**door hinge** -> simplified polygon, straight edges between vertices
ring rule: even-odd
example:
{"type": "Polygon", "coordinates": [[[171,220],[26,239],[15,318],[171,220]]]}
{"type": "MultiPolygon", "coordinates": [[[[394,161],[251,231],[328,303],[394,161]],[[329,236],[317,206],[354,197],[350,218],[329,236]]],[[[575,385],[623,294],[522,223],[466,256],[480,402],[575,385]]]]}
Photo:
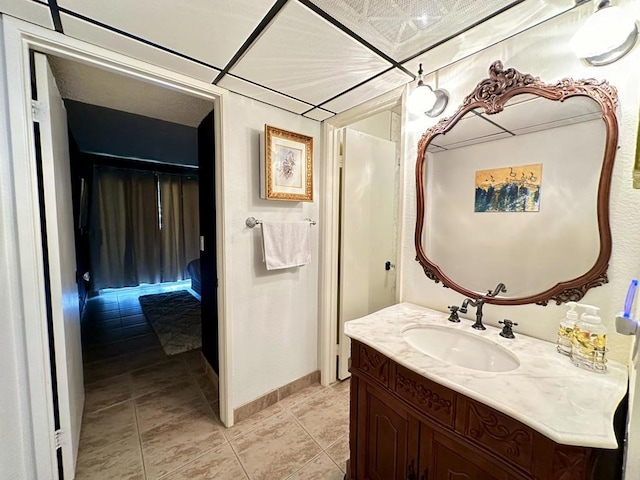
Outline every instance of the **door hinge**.
{"type": "Polygon", "coordinates": [[[344,166],[344,157],[343,155],[339,155],[338,158],[338,164],[339,168],[343,168],[344,166]]]}
{"type": "Polygon", "coordinates": [[[36,100],[32,100],[31,103],[31,109],[32,113],[33,121],[39,123],[42,121],[45,111],[45,107],[42,102],[36,100]]]}
{"type": "Polygon", "coordinates": [[[57,450],[61,448],[64,442],[65,438],[64,431],[61,429],[55,430],[54,437],[55,449],[57,450]]]}
{"type": "Polygon", "coordinates": [[[334,350],[333,355],[338,356],[340,355],[340,344],[335,344],[334,346],[334,350]]]}

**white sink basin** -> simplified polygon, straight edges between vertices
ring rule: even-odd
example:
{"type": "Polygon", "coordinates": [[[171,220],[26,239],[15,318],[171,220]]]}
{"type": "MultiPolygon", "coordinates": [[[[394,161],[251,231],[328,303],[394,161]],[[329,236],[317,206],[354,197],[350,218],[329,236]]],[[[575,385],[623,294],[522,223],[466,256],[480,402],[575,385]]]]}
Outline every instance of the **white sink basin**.
{"type": "Polygon", "coordinates": [[[472,369],[490,372],[504,372],[516,369],[520,364],[518,358],[506,349],[495,343],[479,336],[456,329],[432,325],[411,327],[402,332],[403,338],[414,348],[423,353],[441,361],[455,365],[472,369]]]}

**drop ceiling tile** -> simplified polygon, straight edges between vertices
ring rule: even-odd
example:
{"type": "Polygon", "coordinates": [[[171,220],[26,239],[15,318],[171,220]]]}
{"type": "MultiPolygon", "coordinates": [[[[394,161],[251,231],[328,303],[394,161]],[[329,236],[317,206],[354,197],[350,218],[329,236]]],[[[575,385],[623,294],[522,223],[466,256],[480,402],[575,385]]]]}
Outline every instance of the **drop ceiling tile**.
{"type": "Polygon", "coordinates": [[[395,68],[374,79],[322,105],[326,109],[339,113],[392,90],[413,80],[410,76],[398,69],[395,68]]]}
{"type": "Polygon", "coordinates": [[[312,108],[313,106],[269,90],[262,87],[229,75],[225,75],[217,85],[233,92],[241,94],[269,104],[277,106],[295,113],[300,114],[312,108]]]}
{"type": "Polygon", "coordinates": [[[506,132],[492,134],[491,135],[473,138],[463,141],[448,145],[446,147],[447,150],[469,146],[471,145],[483,143],[512,137],[512,135],[506,132]]]}
{"type": "Polygon", "coordinates": [[[390,64],[296,1],[290,1],[266,30],[230,72],[239,76],[313,104],[319,104],[390,67],[390,64]]]}
{"type": "Polygon", "coordinates": [[[516,0],[433,0],[429,1],[383,0],[371,1],[357,0],[310,0],[351,30],[356,32],[373,45],[394,59],[400,61],[441,41],[506,7],[520,3],[516,0]]]}
{"type": "Polygon", "coordinates": [[[513,130],[513,133],[517,135],[522,135],[539,131],[552,129],[584,122],[595,121],[599,122],[604,130],[605,126],[601,114],[588,114],[578,117],[572,117],[543,124],[539,124],[513,130]]]}
{"type": "Polygon", "coordinates": [[[316,108],[305,114],[303,115],[305,116],[313,119],[318,121],[322,121],[335,115],[334,114],[334,113],[324,110],[320,108],[316,108]]]}
{"type": "Polygon", "coordinates": [[[31,0],[0,0],[0,12],[5,13],[9,15],[50,29],[54,29],[53,23],[49,8],[48,6],[31,0]]]}
{"type": "Polygon", "coordinates": [[[427,147],[427,152],[436,153],[440,152],[445,151],[445,150],[432,143],[430,143],[427,147]]]}
{"type": "Polygon", "coordinates": [[[458,122],[454,128],[445,134],[438,136],[435,143],[439,146],[448,149],[455,144],[463,143],[477,139],[503,133],[504,131],[491,123],[474,114],[469,113],[458,122]]]}
{"type": "Polygon", "coordinates": [[[528,101],[514,104],[509,103],[504,111],[490,117],[493,122],[512,132],[519,131],[535,131],[587,121],[597,118],[601,118],[602,114],[599,104],[594,100],[588,97],[573,97],[561,102],[549,100],[541,97],[537,97],[528,101]]]}
{"type": "Polygon", "coordinates": [[[218,68],[224,67],[270,9],[274,0],[134,0],[89,1],[81,0],[58,0],[58,5],[62,8],[67,9],[157,44],[199,60],[218,68]]]}
{"type": "Polygon", "coordinates": [[[107,29],[69,15],[61,13],[61,19],[64,31],[68,36],[94,44],[112,51],[183,74],[196,79],[210,83],[218,74],[219,70],[208,67],[135,40],[107,29]]]}
{"type": "MultiPolygon", "coordinates": [[[[418,70],[419,63],[423,63],[425,72],[431,72],[481,51],[488,47],[527,30],[574,8],[576,0],[527,0],[457,36],[431,49],[426,53],[402,63],[404,67],[413,72],[418,70]]],[[[418,50],[423,51],[428,47],[425,45],[418,50]]],[[[483,3],[477,0],[478,4],[483,3]]]]}

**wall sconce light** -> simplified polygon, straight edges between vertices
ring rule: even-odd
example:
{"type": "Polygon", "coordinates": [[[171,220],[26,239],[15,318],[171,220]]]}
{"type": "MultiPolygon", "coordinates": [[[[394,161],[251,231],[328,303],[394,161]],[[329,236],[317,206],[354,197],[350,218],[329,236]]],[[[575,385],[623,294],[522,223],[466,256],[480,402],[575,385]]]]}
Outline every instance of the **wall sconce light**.
{"type": "Polygon", "coordinates": [[[630,51],[636,43],[638,36],[638,29],[634,19],[630,18],[620,6],[611,6],[609,0],[594,0],[596,4],[596,10],[577,31],[571,40],[571,47],[578,57],[586,61],[589,65],[596,66],[606,65],[614,62],[630,51]]]}
{"type": "Polygon", "coordinates": [[[417,85],[410,95],[408,105],[409,110],[415,114],[423,113],[430,117],[435,117],[441,114],[447,106],[449,96],[447,91],[443,89],[436,89],[435,91],[428,85],[424,83],[422,63],[419,63],[418,80],[417,85]]]}

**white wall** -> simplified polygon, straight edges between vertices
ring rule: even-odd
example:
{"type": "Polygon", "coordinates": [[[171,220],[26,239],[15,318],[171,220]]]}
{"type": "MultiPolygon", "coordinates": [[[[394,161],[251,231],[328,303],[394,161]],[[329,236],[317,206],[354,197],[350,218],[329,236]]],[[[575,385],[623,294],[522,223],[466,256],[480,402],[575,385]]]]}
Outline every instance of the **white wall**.
{"type": "Polygon", "coordinates": [[[226,246],[230,258],[227,287],[230,291],[231,304],[228,312],[233,341],[232,382],[233,408],[238,407],[272,390],[318,369],[318,330],[317,317],[318,295],[318,232],[321,225],[312,226],[312,264],[297,268],[272,271],[267,271],[262,260],[260,228],[248,229],[244,220],[250,215],[262,220],[301,220],[306,217],[318,220],[319,202],[317,198],[321,123],[230,93],[226,98],[224,109],[225,189],[226,220],[225,227],[231,243],[226,246]],[[314,137],[314,202],[263,201],[259,196],[260,135],[266,124],[314,137]]]}
{"type": "MultiPolygon", "coordinates": [[[[17,260],[18,254],[18,244],[16,236],[15,207],[10,182],[0,182],[0,304],[2,308],[2,333],[0,337],[0,444],[0,478],[30,479],[35,477],[35,460],[32,454],[33,448],[28,414],[29,400],[27,380],[25,336],[23,327],[24,316],[21,310],[20,273],[17,260]]],[[[6,159],[10,157],[10,139],[8,133],[9,122],[2,27],[0,22],[0,160],[0,178],[10,179],[12,175],[10,164],[6,159]]]]}
{"type": "MultiPolygon", "coordinates": [[[[550,84],[565,77],[606,79],[618,89],[620,105],[619,114],[619,148],[614,165],[610,206],[613,247],[608,273],[610,281],[607,285],[590,290],[584,298],[584,302],[600,306],[604,322],[610,332],[614,332],[614,315],[622,309],[630,279],[640,275],[640,191],[632,189],[632,180],[638,120],[640,69],[640,45],[636,46],[627,56],[612,65],[601,67],[588,67],[577,59],[568,47],[571,36],[592,10],[591,4],[576,9],[544,24],[493,46],[440,71],[438,84],[451,93],[450,103],[441,118],[451,115],[480,80],[487,77],[490,63],[500,59],[506,67],[514,67],[522,72],[531,73],[550,84]]],[[[445,310],[447,305],[458,304],[463,299],[460,295],[427,279],[415,259],[413,237],[416,213],[414,168],[418,141],[424,130],[440,119],[408,117],[405,124],[406,147],[404,232],[402,250],[402,300],[445,310]]],[[[488,305],[484,310],[487,323],[494,324],[506,316],[520,323],[515,331],[554,342],[558,323],[567,307],[551,305],[544,307],[533,305],[506,307],[488,305]]],[[[640,419],[632,421],[627,479],[640,478],[640,419]]],[[[612,333],[609,337],[610,358],[628,363],[631,343],[630,338],[612,333]]],[[[640,1],[622,0],[619,4],[625,7],[633,18],[640,19],[640,1]]],[[[640,401],[636,398],[638,404],[632,411],[640,407],[640,401]]],[[[631,393],[636,388],[634,383],[631,387],[631,393]]],[[[433,77],[427,81],[433,85],[433,77]]]]}
{"type": "Polygon", "coordinates": [[[392,110],[381,112],[349,125],[349,128],[387,140],[392,140],[392,110]]]}

